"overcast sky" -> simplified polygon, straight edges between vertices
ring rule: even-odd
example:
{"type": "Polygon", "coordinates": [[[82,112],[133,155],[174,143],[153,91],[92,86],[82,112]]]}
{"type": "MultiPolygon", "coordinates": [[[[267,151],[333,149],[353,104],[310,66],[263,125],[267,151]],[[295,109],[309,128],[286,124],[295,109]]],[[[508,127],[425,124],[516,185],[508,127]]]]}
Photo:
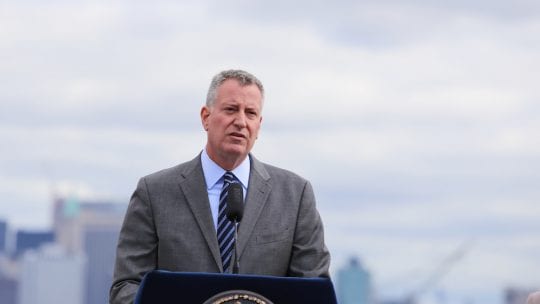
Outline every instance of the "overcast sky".
{"type": "Polygon", "coordinates": [[[435,303],[437,298],[448,303],[501,303],[503,289],[508,286],[540,288],[540,88],[540,1],[374,1],[229,1],[115,1],[9,0],[0,2],[0,218],[7,219],[12,228],[44,229],[51,224],[51,192],[88,199],[104,199],[127,202],[140,176],[194,158],[206,141],[198,116],[212,75],[226,68],[242,68],[261,78],[267,91],[262,130],[253,152],[260,160],[295,171],[313,182],[326,229],[326,240],[333,256],[333,272],[342,267],[350,255],[357,255],[372,273],[377,295],[383,298],[399,297],[417,290],[449,260],[448,271],[421,296],[421,304],[435,303]]]}

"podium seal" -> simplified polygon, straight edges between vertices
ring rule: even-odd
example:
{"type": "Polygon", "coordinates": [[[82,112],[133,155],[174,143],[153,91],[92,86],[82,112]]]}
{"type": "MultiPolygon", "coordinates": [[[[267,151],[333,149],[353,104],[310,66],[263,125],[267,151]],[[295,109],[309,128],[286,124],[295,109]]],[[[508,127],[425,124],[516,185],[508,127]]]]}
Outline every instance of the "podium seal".
{"type": "Polygon", "coordinates": [[[213,296],[204,302],[203,304],[273,304],[272,302],[263,296],[254,292],[243,290],[232,290],[228,291],[222,292],[213,296]]]}

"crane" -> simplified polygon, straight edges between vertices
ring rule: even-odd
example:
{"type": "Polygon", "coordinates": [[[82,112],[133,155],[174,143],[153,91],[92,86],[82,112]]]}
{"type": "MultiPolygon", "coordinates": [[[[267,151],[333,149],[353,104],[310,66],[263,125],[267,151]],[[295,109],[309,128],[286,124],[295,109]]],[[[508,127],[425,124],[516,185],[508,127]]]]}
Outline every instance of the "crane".
{"type": "Polygon", "coordinates": [[[410,304],[414,304],[419,297],[432,289],[455,265],[458,262],[466,255],[472,246],[473,241],[467,240],[462,243],[443,260],[416,289],[410,292],[405,298],[404,303],[410,304]]]}

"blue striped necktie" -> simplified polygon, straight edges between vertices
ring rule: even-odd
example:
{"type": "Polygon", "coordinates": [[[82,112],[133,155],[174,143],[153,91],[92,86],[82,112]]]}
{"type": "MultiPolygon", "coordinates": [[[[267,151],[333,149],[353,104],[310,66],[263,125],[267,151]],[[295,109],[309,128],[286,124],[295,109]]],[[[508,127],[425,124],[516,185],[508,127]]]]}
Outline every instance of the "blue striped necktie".
{"type": "Polygon", "coordinates": [[[227,217],[227,198],[229,186],[233,183],[238,183],[238,181],[231,171],[227,171],[224,175],[224,182],[220,197],[218,219],[217,237],[220,250],[223,269],[224,273],[228,272],[231,265],[231,260],[235,241],[234,236],[234,224],[227,217]]]}

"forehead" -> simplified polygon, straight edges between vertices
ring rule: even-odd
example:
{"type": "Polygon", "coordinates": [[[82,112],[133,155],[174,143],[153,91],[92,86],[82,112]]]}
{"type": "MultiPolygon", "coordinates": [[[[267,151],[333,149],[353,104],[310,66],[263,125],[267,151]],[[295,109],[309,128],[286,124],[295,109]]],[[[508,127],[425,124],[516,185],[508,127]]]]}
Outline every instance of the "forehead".
{"type": "Polygon", "coordinates": [[[234,79],[228,79],[219,86],[217,90],[216,102],[219,103],[229,102],[234,103],[245,103],[251,105],[258,105],[260,108],[262,101],[262,95],[259,89],[256,84],[245,85],[241,85],[240,82],[234,79]]]}

